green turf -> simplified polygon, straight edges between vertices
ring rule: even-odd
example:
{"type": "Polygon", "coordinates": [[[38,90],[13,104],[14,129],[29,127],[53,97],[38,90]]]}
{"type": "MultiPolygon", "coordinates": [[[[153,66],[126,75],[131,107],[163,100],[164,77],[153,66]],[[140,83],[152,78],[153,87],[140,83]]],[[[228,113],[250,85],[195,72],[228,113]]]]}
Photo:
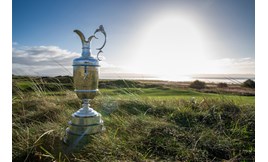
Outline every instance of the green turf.
{"type": "Polygon", "coordinates": [[[102,114],[106,129],[103,133],[92,136],[90,142],[82,148],[77,150],[72,150],[62,142],[71,114],[81,108],[81,101],[71,89],[68,85],[69,78],[65,79],[67,83],[60,83],[50,78],[45,78],[53,82],[46,82],[38,80],[32,80],[25,78],[15,78],[13,83],[12,122],[12,147],[13,161],[110,161],[226,161],[255,161],[255,97],[229,94],[202,93],[190,88],[182,88],[166,85],[146,85],[129,82],[135,86],[116,87],[116,83],[123,86],[125,82],[121,81],[110,83],[105,81],[102,86],[107,88],[99,88],[100,92],[90,105],[102,114]]]}
{"type": "Polygon", "coordinates": [[[100,95],[107,96],[121,97],[128,98],[134,97],[158,99],[169,100],[188,99],[195,98],[198,100],[206,99],[207,98],[216,99],[231,100],[239,104],[255,104],[255,96],[242,96],[227,94],[204,93],[199,92],[189,89],[185,90],[175,89],[168,89],[148,88],[124,88],[120,89],[100,89],[100,95]]]}

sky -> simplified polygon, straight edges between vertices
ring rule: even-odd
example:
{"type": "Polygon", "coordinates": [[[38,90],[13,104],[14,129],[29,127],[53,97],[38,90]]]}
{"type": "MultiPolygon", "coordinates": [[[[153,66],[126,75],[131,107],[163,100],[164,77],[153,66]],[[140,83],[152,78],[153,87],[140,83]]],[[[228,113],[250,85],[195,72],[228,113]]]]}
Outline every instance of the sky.
{"type": "MultiPolygon", "coordinates": [[[[81,42],[79,38],[72,30],[79,29],[88,37],[102,24],[107,34],[107,43],[103,50],[103,58],[105,58],[101,63],[101,77],[109,77],[124,74],[133,74],[152,75],[173,80],[179,80],[179,76],[199,74],[255,74],[255,0],[249,0],[131,0],[127,1],[123,0],[60,0],[56,1],[50,0],[37,1],[31,0],[13,0],[12,13],[12,73],[19,75],[72,75],[72,60],[81,55],[81,42]]],[[[96,54],[96,48],[102,44],[103,37],[98,35],[99,39],[92,42],[92,52],[96,54]]]]}

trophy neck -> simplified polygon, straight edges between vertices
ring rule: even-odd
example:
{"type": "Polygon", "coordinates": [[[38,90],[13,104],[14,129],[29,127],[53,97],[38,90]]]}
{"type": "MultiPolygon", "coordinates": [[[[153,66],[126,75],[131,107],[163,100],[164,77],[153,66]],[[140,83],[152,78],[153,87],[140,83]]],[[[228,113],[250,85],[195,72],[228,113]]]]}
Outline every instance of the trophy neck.
{"type": "Polygon", "coordinates": [[[91,51],[90,46],[83,46],[82,49],[82,57],[86,58],[91,57],[91,51]]]}
{"type": "Polygon", "coordinates": [[[82,57],[86,58],[91,57],[91,54],[90,41],[82,41],[82,57]]]}

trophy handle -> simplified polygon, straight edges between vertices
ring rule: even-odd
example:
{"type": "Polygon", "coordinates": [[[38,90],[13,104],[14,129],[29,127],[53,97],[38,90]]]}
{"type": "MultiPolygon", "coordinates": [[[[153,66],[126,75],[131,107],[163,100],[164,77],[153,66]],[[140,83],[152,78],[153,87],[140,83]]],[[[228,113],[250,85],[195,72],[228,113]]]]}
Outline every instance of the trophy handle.
{"type": "Polygon", "coordinates": [[[95,37],[95,35],[97,32],[101,32],[104,36],[105,37],[103,45],[99,48],[97,48],[95,49],[100,51],[97,53],[97,58],[100,62],[101,60],[99,58],[99,54],[102,53],[103,53],[102,48],[105,46],[106,42],[106,38],[107,36],[105,31],[103,25],[100,25],[98,29],[96,29],[95,33],[94,31],[94,36],[97,40],[99,38],[95,37]]]}

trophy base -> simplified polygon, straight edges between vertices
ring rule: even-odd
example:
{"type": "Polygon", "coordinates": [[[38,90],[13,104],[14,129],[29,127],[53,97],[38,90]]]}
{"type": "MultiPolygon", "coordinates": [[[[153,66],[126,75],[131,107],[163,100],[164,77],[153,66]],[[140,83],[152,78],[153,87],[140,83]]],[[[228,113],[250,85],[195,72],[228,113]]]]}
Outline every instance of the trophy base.
{"type": "Polygon", "coordinates": [[[103,121],[101,118],[101,114],[92,109],[91,108],[91,113],[87,114],[89,115],[81,114],[77,113],[77,112],[72,114],[72,118],[71,121],[68,122],[69,126],[66,130],[66,133],[64,138],[64,142],[69,145],[72,146],[82,145],[87,144],[90,140],[90,135],[96,134],[101,132],[105,130],[103,123],[103,121]]]}

